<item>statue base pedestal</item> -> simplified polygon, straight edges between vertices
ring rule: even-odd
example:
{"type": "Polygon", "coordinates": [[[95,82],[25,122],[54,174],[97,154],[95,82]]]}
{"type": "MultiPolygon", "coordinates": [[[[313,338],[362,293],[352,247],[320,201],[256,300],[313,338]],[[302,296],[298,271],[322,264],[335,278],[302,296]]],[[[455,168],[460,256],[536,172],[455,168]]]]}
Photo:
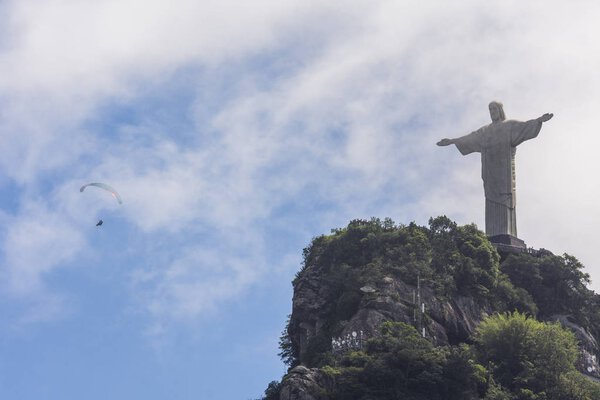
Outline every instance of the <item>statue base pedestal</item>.
{"type": "Polygon", "coordinates": [[[491,243],[500,251],[511,253],[522,253],[527,251],[527,247],[524,241],[514,236],[507,234],[501,234],[488,237],[491,243]]]}

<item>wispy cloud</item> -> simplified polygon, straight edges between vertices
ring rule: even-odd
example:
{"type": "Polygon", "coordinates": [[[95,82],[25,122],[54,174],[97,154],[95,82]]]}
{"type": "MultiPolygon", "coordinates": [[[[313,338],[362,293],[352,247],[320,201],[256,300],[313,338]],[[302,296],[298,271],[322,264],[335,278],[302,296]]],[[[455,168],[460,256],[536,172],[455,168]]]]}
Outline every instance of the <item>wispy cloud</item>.
{"type": "Polygon", "coordinates": [[[545,126],[539,138],[518,148],[519,230],[529,244],[575,253],[590,265],[597,259],[577,238],[583,233],[593,238],[599,217],[593,203],[600,189],[595,183],[597,137],[594,133],[600,59],[592,50],[598,6],[586,1],[578,8],[546,7],[542,3],[486,5],[470,1],[449,5],[388,2],[335,4],[262,2],[258,4],[175,2],[104,1],[87,4],[24,1],[6,5],[8,31],[14,39],[2,45],[0,54],[1,166],[8,179],[18,183],[19,207],[5,210],[2,250],[8,291],[25,294],[44,290],[44,276],[65,266],[86,244],[86,230],[71,223],[89,213],[95,216],[113,206],[100,203],[82,205],[77,190],[79,180],[106,179],[119,188],[127,202],[117,212],[137,235],[132,253],[139,258],[130,288],[142,309],[158,321],[155,328],[168,321],[193,319],[244,293],[271,268],[265,262],[273,252],[266,240],[272,227],[291,220],[306,240],[354,217],[390,216],[403,223],[445,213],[463,223],[475,221],[483,228],[483,200],[477,156],[463,157],[453,149],[434,146],[437,139],[465,134],[488,122],[487,103],[494,98],[503,101],[509,118],[528,119],[553,111],[557,116],[545,126]],[[102,114],[114,119],[109,128],[96,120],[102,114]],[[582,21],[566,29],[567,20],[582,21]],[[108,111],[121,110],[120,120],[108,111]]]}
{"type": "Polygon", "coordinates": [[[3,245],[3,251],[5,267],[5,277],[4,281],[9,291],[17,295],[26,294],[40,289],[42,285],[41,281],[44,274],[50,271],[56,266],[69,261],[85,243],[85,239],[81,233],[74,229],[73,225],[63,219],[62,215],[49,210],[43,203],[32,203],[26,205],[17,216],[4,218],[8,227],[5,231],[5,237],[3,245]]]}

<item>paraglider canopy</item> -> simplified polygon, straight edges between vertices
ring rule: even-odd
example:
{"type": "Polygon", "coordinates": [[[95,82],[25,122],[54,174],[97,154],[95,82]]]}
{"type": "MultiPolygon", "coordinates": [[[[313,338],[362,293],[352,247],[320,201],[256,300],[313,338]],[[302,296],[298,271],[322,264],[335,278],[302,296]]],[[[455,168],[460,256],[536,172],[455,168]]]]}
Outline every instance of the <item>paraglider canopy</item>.
{"type": "Polygon", "coordinates": [[[82,186],[80,189],[80,193],[84,191],[86,187],[91,186],[95,186],[103,189],[111,193],[112,196],[117,200],[119,204],[122,204],[122,200],[119,194],[115,189],[108,185],[103,183],[94,182],[82,186]]]}

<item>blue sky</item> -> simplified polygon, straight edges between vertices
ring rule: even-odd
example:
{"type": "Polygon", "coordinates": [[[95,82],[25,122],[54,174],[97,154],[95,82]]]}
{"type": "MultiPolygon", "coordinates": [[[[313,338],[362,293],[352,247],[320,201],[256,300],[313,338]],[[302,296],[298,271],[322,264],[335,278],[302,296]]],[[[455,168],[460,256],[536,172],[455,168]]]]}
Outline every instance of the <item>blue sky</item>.
{"type": "Polygon", "coordinates": [[[551,111],[555,114],[535,140],[520,145],[517,153],[518,235],[533,247],[574,254],[587,266],[595,290],[600,289],[600,260],[594,248],[600,217],[596,204],[600,190],[597,121],[600,98],[600,53],[596,52],[600,6],[589,0],[566,4],[532,1],[426,3],[414,1],[277,1],[237,2],[126,0],[77,1],[61,0],[5,0],[0,3],[0,359],[0,397],[26,399],[255,399],[271,380],[279,379],[286,369],[277,356],[277,342],[291,308],[291,281],[301,264],[302,249],[314,238],[355,218],[390,217],[400,223],[426,224],[429,217],[445,214],[461,224],[474,222],[483,228],[483,194],[478,157],[434,145],[440,138],[464,135],[489,122],[488,101],[503,101],[507,117],[525,121],[551,111]],[[125,202],[121,205],[95,187],[79,193],[80,185],[94,181],[106,182],[118,189],[125,202]]]}

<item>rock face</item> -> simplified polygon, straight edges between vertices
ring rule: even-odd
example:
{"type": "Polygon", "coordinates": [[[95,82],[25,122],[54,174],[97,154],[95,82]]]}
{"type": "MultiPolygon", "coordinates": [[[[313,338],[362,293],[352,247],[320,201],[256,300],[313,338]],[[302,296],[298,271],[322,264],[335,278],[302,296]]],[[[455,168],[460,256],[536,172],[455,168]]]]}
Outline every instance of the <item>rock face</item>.
{"type": "Polygon", "coordinates": [[[596,340],[588,331],[574,322],[573,318],[568,315],[554,315],[549,319],[560,322],[562,326],[571,330],[575,335],[580,345],[580,355],[577,367],[583,373],[597,380],[600,379],[600,365],[596,356],[600,349],[596,340]]]}
{"type": "MultiPolygon", "coordinates": [[[[385,276],[378,282],[374,282],[363,290],[358,291],[360,298],[356,311],[345,324],[340,335],[341,339],[362,333],[364,339],[378,335],[380,325],[385,321],[404,322],[415,326],[436,344],[440,345],[455,344],[466,341],[481,320],[493,311],[489,304],[478,302],[470,297],[458,296],[448,299],[442,299],[435,295],[432,289],[424,285],[410,285],[396,278],[385,276]]],[[[291,338],[299,350],[300,362],[304,362],[308,344],[314,338],[320,334],[336,301],[331,300],[331,287],[316,270],[305,273],[295,286],[290,327],[291,338]]]]}
{"type": "MultiPolygon", "coordinates": [[[[362,341],[379,334],[379,326],[386,321],[405,322],[420,327],[422,332],[435,343],[440,345],[455,344],[467,340],[478,324],[493,309],[487,304],[482,304],[469,297],[458,296],[450,299],[441,299],[436,297],[432,289],[424,285],[410,285],[396,278],[385,276],[379,281],[358,290],[359,296],[358,306],[343,328],[339,339],[330,338],[332,347],[353,344],[360,347],[362,341]],[[421,307],[416,304],[420,301],[421,307]]],[[[308,268],[295,285],[292,314],[290,320],[290,338],[299,350],[299,359],[301,364],[305,363],[310,344],[314,340],[322,333],[336,302],[332,297],[333,286],[323,279],[318,267],[308,268]]],[[[297,366],[291,370],[283,381],[280,400],[325,400],[328,387],[333,384],[319,369],[297,366]]]]}
{"type": "Polygon", "coordinates": [[[280,400],[327,400],[326,388],[331,385],[330,380],[321,372],[317,369],[311,369],[301,366],[297,366],[291,370],[283,384],[280,394],[280,400]]]}

